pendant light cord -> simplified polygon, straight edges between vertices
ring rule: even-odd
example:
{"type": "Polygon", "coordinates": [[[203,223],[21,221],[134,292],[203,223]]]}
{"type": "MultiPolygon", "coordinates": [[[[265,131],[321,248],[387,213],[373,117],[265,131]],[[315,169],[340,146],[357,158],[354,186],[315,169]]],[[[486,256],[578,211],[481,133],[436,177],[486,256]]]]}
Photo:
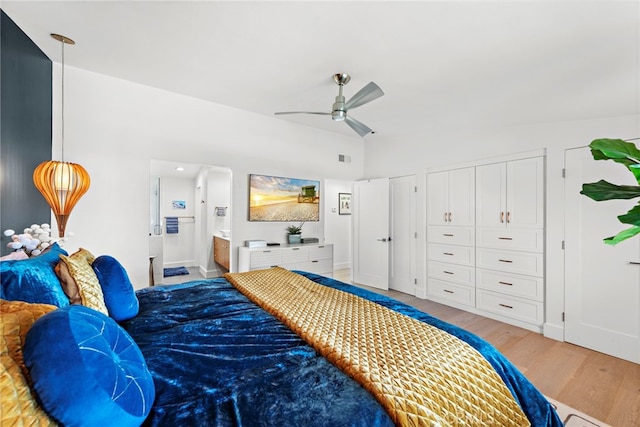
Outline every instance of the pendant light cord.
{"type": "Polygon", "coordinates": [[[64,51],[64,47],[65,43],[63,39],[61,42],[62,46],[62,59],[61,74],[62,78],[61,93],[61,161],[64,162],[64,139],[65,135],[64,122],[64,112],[65,106],[64,102],[65,98],[65,84],[64,86],[65,78],[65,70],[64,63],[65,65],[64,51]]]}

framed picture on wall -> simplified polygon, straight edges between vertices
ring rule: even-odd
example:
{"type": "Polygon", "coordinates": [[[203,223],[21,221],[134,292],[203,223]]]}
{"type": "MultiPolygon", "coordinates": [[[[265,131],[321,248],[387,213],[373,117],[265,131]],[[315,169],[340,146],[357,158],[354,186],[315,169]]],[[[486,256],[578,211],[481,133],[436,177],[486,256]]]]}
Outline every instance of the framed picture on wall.
{"type": "Polygon", "coordinates": [[[339,204],[338,209],[339,215],[351,215],[351,193],[339,193],[339,204]]]}
{"type": "Polygon", "coordinates": [[[281,177],[267,175],[249,174],[249,221],[261,221],[300,222],[319,221],[320,215],[320,181],[314,180],[281,177]]]}

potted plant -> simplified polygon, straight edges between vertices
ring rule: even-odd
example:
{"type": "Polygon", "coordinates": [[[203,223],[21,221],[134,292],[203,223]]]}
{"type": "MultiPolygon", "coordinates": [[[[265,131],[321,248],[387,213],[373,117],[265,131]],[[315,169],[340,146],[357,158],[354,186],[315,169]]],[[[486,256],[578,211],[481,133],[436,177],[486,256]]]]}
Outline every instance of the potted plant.
{"type": "Polygon", "coordinates": [[[304,222],[299,225],[300,226],[291,225],[286,228],[288,235],[287,233],[288,243],[291,244],[297,244],[301,243],[301,237],[302,227],[304,223],[304,222]]]}
{"type": "MultiPolygon", "coordinates": [[[[632,199],[640,196],[640,150],[632,143],[617,139],[596,139],[589,144],[594,160],[612,160],[625,166],[634,176],[639,185],[616,185],[603,180],[593,183],[584,183],[581,193],[596,201],[600,201],[616,199],[632,199]]],[[[636,235],[640,234],[640,202],[626,213],[618,216],[619,222],[632,226],[615,235],[604,239],[605,243],[613,245],[636,235]]]]}

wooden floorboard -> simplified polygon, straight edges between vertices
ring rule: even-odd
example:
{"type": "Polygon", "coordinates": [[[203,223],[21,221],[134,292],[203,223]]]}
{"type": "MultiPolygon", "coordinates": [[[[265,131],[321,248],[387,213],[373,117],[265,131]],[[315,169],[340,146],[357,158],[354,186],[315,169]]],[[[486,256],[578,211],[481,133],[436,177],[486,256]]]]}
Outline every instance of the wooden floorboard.
{"type": "MultiPolygon", "coordinates": [[[[640,427],[640,365],[571,344],[557,341],[527,330],[427,300],[423,300],[397,291],[381,291],[374,288],[361,286],[370,290],[387,295],[406,303],[443,320],[461,327],[478,335],[494,345],[544,394],[615,427],[640,427]]],[[[350,283],[350,270],[338,270],[333,274],[336,279],[350,283]]]]}

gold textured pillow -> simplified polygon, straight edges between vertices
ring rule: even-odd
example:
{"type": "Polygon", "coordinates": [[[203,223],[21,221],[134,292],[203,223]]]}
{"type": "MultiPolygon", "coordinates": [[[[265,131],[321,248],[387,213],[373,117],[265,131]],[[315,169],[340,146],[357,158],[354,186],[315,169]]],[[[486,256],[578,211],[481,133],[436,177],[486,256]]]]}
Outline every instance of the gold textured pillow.
{"type": "Polygon", "coordinates": [[[60,259],[66,266],[70,275],[75,282],[81,300],[81,304],[88,307],[108,315],[108,311],[105,304],[102,290],[98,279],[91,265],[95,257],[87,250],[81,248],[70,256],[60,255],[60,259]]]}
{"type": "Polygon", "coordinates": [[[57,308],[53,305],[43,304],[33,304],[20,301],[8,301],[0,299],[0,362],[0,394],[2,398],[2,410],[0,410],[0,426],[53,426],[58,425],[50,419],[36,400],[35,395],[30,387],[31,383],[27,369],[24,364],[22,350],[26,335],[32,324],[44,314],[57,308]]]}

